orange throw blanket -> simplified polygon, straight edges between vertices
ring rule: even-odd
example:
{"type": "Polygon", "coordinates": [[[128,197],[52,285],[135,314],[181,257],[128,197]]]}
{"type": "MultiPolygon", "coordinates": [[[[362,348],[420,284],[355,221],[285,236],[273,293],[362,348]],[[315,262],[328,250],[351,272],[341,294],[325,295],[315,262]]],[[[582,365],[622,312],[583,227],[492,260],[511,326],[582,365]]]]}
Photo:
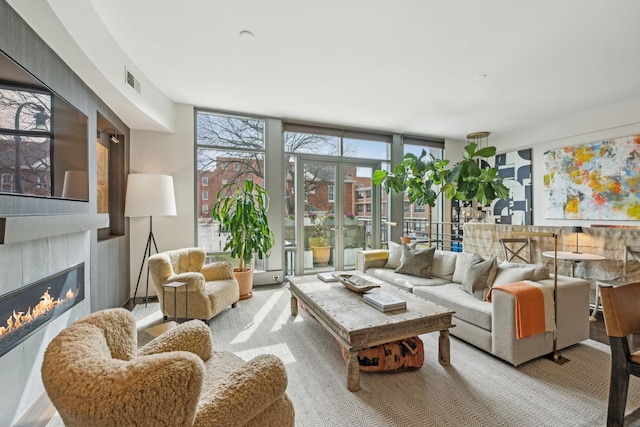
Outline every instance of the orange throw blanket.
{"type": "Polygon", "coordinates": [[[521,339],[545,332],[545,318],[544,297],[542,292],[538,287],[522,282],[518,282],[509,284],[498,285],[490,289],[487,300],[491,302],[491,293],[495,290],[502,291],[514,295],[516,305],[515,309],[516,335],[517,339],[521,339]]]}

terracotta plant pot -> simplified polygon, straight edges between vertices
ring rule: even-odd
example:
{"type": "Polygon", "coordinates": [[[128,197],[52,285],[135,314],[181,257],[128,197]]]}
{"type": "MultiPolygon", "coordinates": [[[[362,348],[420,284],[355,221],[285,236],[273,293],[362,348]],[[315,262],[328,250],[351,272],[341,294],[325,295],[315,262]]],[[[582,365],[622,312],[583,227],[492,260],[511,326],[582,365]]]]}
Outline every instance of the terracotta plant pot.
{"type": "Polygon", "coordinates": [[[400,239],[401,243],[405,244],[409,244],[411,242],[411,238],[409,237],[401,237],[400,239]]]}
{"type": "Polygon", "coordinates": [[[331,246],[311,246],[313,253],[313,262],[314,266],[326,266],[329,261],[331,253],[331,246]]]}
{"type": "Polygon", "coordinates": [[[236,268],[234,268],[234,276],[238,282],[239,285],[240,299],[241,300],[247,299],[252,297],[253,279],[253,270],[251,269],[244,271],[240,271],[236,268]]]}

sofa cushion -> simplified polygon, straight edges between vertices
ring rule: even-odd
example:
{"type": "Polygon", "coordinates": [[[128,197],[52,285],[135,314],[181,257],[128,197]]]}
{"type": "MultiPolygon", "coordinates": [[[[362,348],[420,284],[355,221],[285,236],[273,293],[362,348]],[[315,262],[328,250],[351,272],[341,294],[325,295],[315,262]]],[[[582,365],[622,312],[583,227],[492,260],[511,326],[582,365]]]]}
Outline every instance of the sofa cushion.
{"type": "Polygon", "coordinates": [[[462,283],[467,270],[468,270],[469,266],[478,262],[484,261],[485,260],[477,254],[471,254],[462,252],[457,254],[456,260],[455,269],[453,273],[452,280],[457,283],[462,283]]]}
{"type": "Polygon", "coordinates": [[[395,243],[396,242],[388,241],[389,249],[389,255],[386,263],[384,267],[389,268],[395,269],[401,267],[401,262],[403,245],[395,243]]]}
{"type": "Polygon", "coordinates": [[[491,330],[492,304],[486,301],[481,301],[465,291],[461,289],[460,283],[450,283],[439,286],[426,286],[414,287],[413,293],[425,299],[448,308],[455,311],[455,317],[487,330],[491,330]]]}
{"type": "Polygon", "coordinates": [[[394,272],[394,270],[385,268],[369,268],[364,272],[367,274],[408,292],[413,292],[414,287],[429,286],[438,286],[451,282],[448,280],[434,277],[429,279],[413,276],[399,274],[394,272]]]}
{"type": "Polygon", "coordinates": [[[432,278],[429,271],[431,267],[435,250],[435,248],[421,249],[417,249],[407,245],[403,245],[402,252],[401,266],[396,269],[395,272],[415,276],[427,278],[432,278]]]}
{"type": "Polygon", "coordinates": [[[505,268],[501,265],[500,265],[496,276],[493,282],[492,286],[512,283],[519,282],[525,280],[532,280],[535,268],[511,268],[509,267],[505,268]]]}
{"type": "MultiPolygon", "coordinates": [[[[494,258],[476,263],[469,266],[464,277],[462,284],[462,289],[474,296],[477,299],[484,301],[489,287],[490,289],[491,283],[490,278],[496,262],[495,256],[494,258]]],[[[472,261],[478,258],[472,258],[472,261]]]]}
{"type": "Polygon", "coordinates": [[[537,281],[548,279],[550,275],[549,269],[543,264],[541,263],[535,264],[515,263],[504,261],[500,264],[500,268],[533,268],[534,271],[530,280],[537,281]]]}
{"type": "Polygon", "coordinates": [[[434,254],[433,262],[430,270],[431,276],[448,280],[450,282],[452,281],[456,263],[457,253],[453,252],[441,251],[436,251],[434,254]]]}

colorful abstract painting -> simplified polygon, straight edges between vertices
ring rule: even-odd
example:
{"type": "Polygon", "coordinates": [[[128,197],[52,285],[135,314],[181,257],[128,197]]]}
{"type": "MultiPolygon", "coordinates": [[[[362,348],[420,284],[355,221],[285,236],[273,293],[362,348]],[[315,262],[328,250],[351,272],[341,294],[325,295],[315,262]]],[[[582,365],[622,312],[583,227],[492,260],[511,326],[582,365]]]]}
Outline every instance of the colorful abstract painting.
{"type": "Polygon", "coordinates": [[[592,219],[615,220],[640,220],[640,135],[624,137],[547,151],[543,154],[547,170],[544,178],[545,200],[545,217],[552,219],[592,219]]]}

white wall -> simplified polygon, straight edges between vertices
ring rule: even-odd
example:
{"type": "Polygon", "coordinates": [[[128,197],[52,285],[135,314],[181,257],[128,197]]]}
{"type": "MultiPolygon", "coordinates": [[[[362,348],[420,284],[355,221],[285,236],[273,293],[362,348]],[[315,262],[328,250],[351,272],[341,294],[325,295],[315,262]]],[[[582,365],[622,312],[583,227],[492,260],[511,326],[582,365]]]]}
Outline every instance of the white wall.
{"type": "MultiPolygon", "coordinates": [[[[130,137],[130,173],[154,173],[167,174],[173,176],[176,199],[177,217],[153,217],[153,233],[160,252],[179,248],[195,246],[195,220],[193,212],[195,204],[194,175],[194,109],[191,105],[176,104],[175,133],[132,130],[130,137]]],[[[131,269],[130,273],[131,296],[133,296],[149,232],[149,218],[130,218],[130,239],[131,269]]],[[[137,296],[145,296],[146,278],[146,266],[145,264],[137,296]]],[[[157,295],[151,278],[149,284],[149,295],[157,295]]],[[[152,254],[156,252],[152,247],[152,254]]]]}
{"type": "Polygon", "coordinates": [[[567,220],[545,219],[545,205],[546,201],[544,192],[543,177],[546,170],[543,158],[544,153],[548,150],[637,134],[640,134],[640,100],[574,116],[510,134],[497,136],[490,136],[489,143],[497,148],[498,152],[506,152],[528,148],[532,148],[533,214],[533,225],[552,225],[569,226],[576,225],[589,226],[593,224],[605,224],[640,225],[640,221],[567,220]]]}

